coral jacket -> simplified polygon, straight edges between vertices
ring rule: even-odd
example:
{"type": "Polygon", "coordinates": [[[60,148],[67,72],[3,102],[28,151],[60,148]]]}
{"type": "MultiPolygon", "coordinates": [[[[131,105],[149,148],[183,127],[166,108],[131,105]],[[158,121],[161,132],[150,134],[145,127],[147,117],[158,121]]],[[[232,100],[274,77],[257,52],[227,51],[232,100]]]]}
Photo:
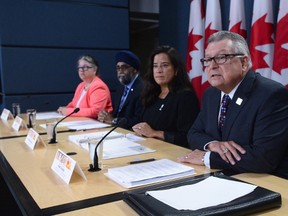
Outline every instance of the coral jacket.
{"type": "MultiPolygon", "coordinates": [[[[98,77],[96,76],[87,90],[86,94],[83,97],[79,105],[80,110],[79,112],[72,115],[73,116],[77,116],[88,117],[92,118],[97,119],[98,115],[98,113],[102,110],[107,110],[113,112],[111,97],[109,89],[105,83],[98,77]]],[[[85,86],[85,82],[81,82],[77,87],[74,96],[72,100],[67,106],[67,115],[71,113],[76,107],[76,105],[78,101],[85,86]]]]}

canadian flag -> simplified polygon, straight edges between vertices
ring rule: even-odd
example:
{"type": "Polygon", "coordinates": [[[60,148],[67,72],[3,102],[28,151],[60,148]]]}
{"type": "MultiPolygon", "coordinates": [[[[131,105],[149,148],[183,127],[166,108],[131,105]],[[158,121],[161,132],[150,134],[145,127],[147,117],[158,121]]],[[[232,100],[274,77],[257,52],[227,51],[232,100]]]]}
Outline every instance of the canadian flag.
{"type": "Polygon", "coordinates": [[[250,51],[253,65],[253,69],[261,74],[266,77],[271,78],[274,50],[274,36],[273,34],[274,30],[273,21],[272,0],[254,0],[252,22],[250,40],[250,51]]]}
{"type": "Polygon", "coordinates": [[[204,71],[204,69],[199,60],[204,56],[204,50],[206,46],[206,42],[209,36],[218,31],[222,29],[222,22],[221,15],[220,4],[219,0],[207,0],[206,5],[206,14],[210,14],[205,20],[204,9],[204,0],[192,0],[190,6],[189,30],[188,41],[187,59],[186,60],[187,68],[191,82],[198,98],[201,104],[202,97],[204,92],[210,85],[208,82],[207,75],[204,71]]]}
{"type": "Polygon", "coordinates": [[[220,4],[219,0],[207,0],[206,10],[206,14],[208,14],[208,16],[206,16],[205,23],[205,47],[206,49],[207,45],[206,43],[208,38],[214,33],[220,30],[222,30],[222,22],[221,13],[220,4]]]}
{"type": "Polygon", "coordinates": [[[247,37],[246,21],[245,16],[244,4],[244,0],[230,0],[230,4],[229,21],[229,31],[237,33],[241,35],[246,39],[247,37]]]}
{"type": "Polygon", "coordinates": [[[204,70],[200,60],[204,55],[204,5],[203,0],[192,0],[190,4],[190,15],[189,22],[188,41],[188,45],[186,59],[186,66],[189,76],[192,85],[200,102],[202,97],[202,77],[204,74],[204,70]]]}
{"type": "Polygon", "coordinates": [[[278,16],[277,25],[275,44],[274,58],[272,75],[271,78],[281,83],[287,87],[288,87],[288,1],[286,0],[281,0],[280,3],[278,16]]]}
{"type": "MultiPolygon", "coordinates": [[[[222,30],[222,22],[221,13],[220,4],[219,0],[207,0],[206,5],[206,9],[205,28],[205,35],[204,50],[206,49],[207,45],[207,41],[210,36],[214,33],[220,30],[222,30]],[[209,16],[206,15],[208,14],[209,16]]],[[[201,95],[201,99],[204,92],[210,85],[208,81],[207,73],[204,73],[202,77],[201,95]]]]}

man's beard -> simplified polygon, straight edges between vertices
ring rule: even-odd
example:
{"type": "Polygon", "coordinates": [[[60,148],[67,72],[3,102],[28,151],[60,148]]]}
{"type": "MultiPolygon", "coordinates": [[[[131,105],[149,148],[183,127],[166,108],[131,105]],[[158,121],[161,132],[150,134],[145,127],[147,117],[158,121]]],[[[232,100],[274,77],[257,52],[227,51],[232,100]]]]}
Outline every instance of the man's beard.
{"type": "Polygon", "coordinates": [[[125,74],[124,76],[118,76],[118,78],[119,82],[123,85],[127,85],[131,82],[132,78],[133,77],[129,74],[125,74]]]}

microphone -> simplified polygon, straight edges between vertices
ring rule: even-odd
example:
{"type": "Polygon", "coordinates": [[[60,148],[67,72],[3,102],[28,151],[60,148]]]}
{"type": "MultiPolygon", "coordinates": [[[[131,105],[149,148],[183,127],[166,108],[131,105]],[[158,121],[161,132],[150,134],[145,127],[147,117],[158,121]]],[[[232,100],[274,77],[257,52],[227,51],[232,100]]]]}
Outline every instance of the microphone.
{"type": "Polygon", "coordinates": [[[122,126],[126,124],[127,123],[127,119],[125,118],[120,118],[120,119],[117,123],[108,133],[104,135],[96,145],[94,153],[94,157],[93,164],[88,165],[91,167],[87,170],[90,172],[94,172],[102,170],[101,169],[100,167],[99,169],[98,158],[97,149],[98,147],[105,138],[113,131],[117,128],[122,126]]]}
{"type": "Polygon", "coordinates": [[[56,123],[53,129],[53,137],[50,139],[49,144],[53,144],[57,143],[56,136],[56,129],[57,125],[68,117],[75,113],[79,112],[80,108],[75,108],[73,112],[72,112],[68,115],[66,116],[56,123]]]}

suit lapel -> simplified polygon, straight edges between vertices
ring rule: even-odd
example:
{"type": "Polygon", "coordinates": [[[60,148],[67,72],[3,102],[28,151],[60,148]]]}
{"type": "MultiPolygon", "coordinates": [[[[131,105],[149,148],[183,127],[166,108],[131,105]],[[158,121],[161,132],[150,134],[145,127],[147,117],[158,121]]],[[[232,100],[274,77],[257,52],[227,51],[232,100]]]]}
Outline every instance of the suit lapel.
{"type": "Polygon", "coordinates": [[[123,111],[123,109],[129,101],[131,98],[134,91],[133,86],[132,86],[128,92],[128,94],[122,108],[123,111]]]}
{"type": "Polygon", "coordinates": [[[209,98],[209,100],[208,104],[210,104],[208,108],[209,109],[210,109],[209,113],[211,113],[211,114],[209,122],[211,122],[213,128],[213,132],[214,130],[219,132],[219,138],[220,136],[220,132],[218,126],[218,118],[220,105],[221,95],[221,91],[215,88],[216,91],[212,92],[214,93],[210,95],[213,96],[209,98]],[[216,105],[218,106],[215,106],[216,105]]]}
{"type": "Polygon", "coordinates": [[[119,106],[121,101],[121,98],[123,94],[124,90],[124,86],[121,86],[117,92],[116,98],[117,98],[115,105],[115,109],[117,110],[116,113],[118,113],[119,106]]]}
{"type": "Polygon", "coordinates": [[[232,127],[237,117],[242,109],[245,105],[248,100],[250,92],[251,92],[255,78],[255,73],[251,71],[249,71],[242,82],[239,86],[234,95],[228,110],[225,122],[224,127],[222,130],[222,136],[223,140],[226,140],[229,136],[230,130],[232,127]]]}

